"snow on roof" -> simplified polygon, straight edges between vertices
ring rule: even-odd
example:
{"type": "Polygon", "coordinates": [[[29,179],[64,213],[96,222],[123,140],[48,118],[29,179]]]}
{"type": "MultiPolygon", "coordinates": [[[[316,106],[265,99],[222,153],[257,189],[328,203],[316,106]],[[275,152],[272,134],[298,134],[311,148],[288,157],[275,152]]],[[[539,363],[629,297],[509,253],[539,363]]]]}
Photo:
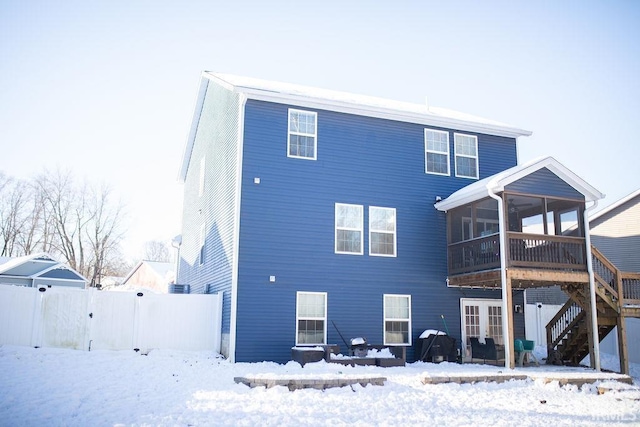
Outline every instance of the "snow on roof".
{"type": "Polygon", "coordinates": [[[55,264],[59,263],[46,253],[34,253],[32,254],[18,257],[14,257],[10,258],[5,262],[0,264],[0,274],[1,274],[23,264],[30,261],[40,261],[51,264],[51,263],[55,264]]]}
{"type": "Polygon", "coordinates": [[[354,114],[375,115],[383,114],[390,115],[392,119],[398,119],[405,114],[409,114],[408,121],[425,122],[430,122],[434,125],[450,127],[456,125],[462,129],[466,129],[470,127],[479,127],[483,129],[475,131],[514,137],[531,135],[531,131],[515,128],[504,123],[444,108],[393,100],[370,96],[300,85],[205,71],[203,76],[219,83],[231,90],[246,94],[248,98],[290,103],[317,104],[322,108],[334,109],[347,108],[354,114]]]}
{"type": "Polygon", "coordinates": [[[175,276],[175,264],[168,262],[162,262],[142,260],[135,265],[126,277],[122,280],[122,284],[126,284],[136,271],[143,265],[147,266],[162,279],[174,280],[175,276]]]}
{"type": "Polygon", "coordinates": [[[211,81],[231,91],[245,95],[248,99],[252,99],[310,108],[314,108],[413,123],[425,125],[514,138],[521,136],[530,136],[533,132],[492,120],[444,108],[387,99],[338,91],[227,74],[204,71],[202,77],[191,126],[184,153],[179,178],[184,181],[189,161],[206,92],[207,82],[211,81]]]}
{"type": "Polygon", "coordinates": [[[615,210],[629,201],[639,196],[640,196],[640,189],[639,189],[620,199],[609,206],[595,213],[590,216],[589,221],[591,222],[596,220],[602,216],[614,210],[615,210]]]}
{"type": "Polygon", "coordinates": [[[584,195],[586,201],[594,201],[602,199],[604,195],[552,157],[543,157],[524,164],[515,166],[466,186],[450,195],[450,196],[434,205],[438,210],[446,211],[489,196],[490,192],[495,193],[502,192],[506,186],[542,168],[547,168],[579,192],[584,195]]]}

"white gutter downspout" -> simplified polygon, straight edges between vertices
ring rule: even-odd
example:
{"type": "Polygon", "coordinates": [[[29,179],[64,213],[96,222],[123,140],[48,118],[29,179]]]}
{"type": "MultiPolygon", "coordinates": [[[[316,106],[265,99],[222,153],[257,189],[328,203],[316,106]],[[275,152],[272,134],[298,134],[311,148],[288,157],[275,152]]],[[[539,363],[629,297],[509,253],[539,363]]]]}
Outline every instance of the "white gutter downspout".
{"type": "Polygon", "coordinates": [[[593,205],[583,211],[585,233],[586,255],[587,266],[589,277],[591,318],[592,328],[592,336],[595,367],[593,368],[597,371],[601,371],[600,360],[600,352],[599,337],[597,319],[596,296],[594,275],[592,261],[591,243],[589,226],[588,213],[598,205],[598,201],[596,199],[593,205]]]}
{"type": "MultiPolygon", "coordinates": [[[[498,202],[499,232],[501,237],[500,248],[501,290],[502,288],[502,319],[503,337],[505,333],[509,336],[508,329],[508,315],[510,308],[507,304],[507,295],[505,285],[507,281],[506,260],[506,252],[505,243],[506,231],[504,217],[503,201],[501,197],[495,194],[492,190],[494,186],[494,182],[488,182],[487,187],[488,195],[498,202]]],[[[505,343],[505,367],[509,368],[511,365],[512,356],[510,343],[505,343]]]]}

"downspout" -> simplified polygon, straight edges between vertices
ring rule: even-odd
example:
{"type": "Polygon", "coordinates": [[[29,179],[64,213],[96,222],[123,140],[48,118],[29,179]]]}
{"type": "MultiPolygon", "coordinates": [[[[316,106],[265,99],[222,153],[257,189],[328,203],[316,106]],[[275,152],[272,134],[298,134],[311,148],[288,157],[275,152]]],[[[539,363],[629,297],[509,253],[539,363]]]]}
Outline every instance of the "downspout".
{"type": "MultiPolygon", "coordinates": [[[[506,244],[505,246],[506,231],[504,218],[503,199],[492,191],[494,185],[493,181],[487,184],[488,195],[498,202],[499,233],[501,237],[500,248],[501,290],[502,288],[502,321],[503,335],[508,332],[508,315],[510,308],[507,304],[506,281],[507,283],[506,258],[506,244]]],[[[505,349],[505,367],[510,368],[512,357],[510,344],[506,342],[505,349]]]]}
{"type": "Polygon", "coordinates": [[[590,303],[593,348],[595,365],[594,367],[596,371],[601,371],[600,360],[600,350],[597,317],[596,299],[595,282],[593,269],[590,234],[588,217],[588,213],[598,205],[598,201],[595,199],[593,205],[584,210],[583,217],[585,232],[586,258],[589,277],[590,303]]]}

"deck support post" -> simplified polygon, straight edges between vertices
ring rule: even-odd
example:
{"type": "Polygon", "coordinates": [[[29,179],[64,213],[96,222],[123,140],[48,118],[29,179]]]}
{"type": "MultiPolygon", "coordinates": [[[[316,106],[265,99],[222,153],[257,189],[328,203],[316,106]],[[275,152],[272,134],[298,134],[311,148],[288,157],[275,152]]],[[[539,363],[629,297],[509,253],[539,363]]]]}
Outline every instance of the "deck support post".
{"type": "Polygon", "coordinates": [[[627,343],[626,324],[626,320],[622,308],[624,305],[624,301],[625,297],[621,271],[617,268],[615,269],[616,281],[616,289],[618,293],[618,297],[617,301],[618,307],[618,315],[616,321],[619,360],[620,364],[620,373],[628,375],[630,373],[627,343]]]}
{"type": "Polygon", "coordinates": [[[514,344],[515,337],[514,328],[513,303],[513,296],[511,278],[507,273],[506,281],[503,284],[503,316],[506,317],[506,324],[507,326],[506,331],[503,331],[503,336],[505,336],[505,368],[515,369],[514,344]]]}

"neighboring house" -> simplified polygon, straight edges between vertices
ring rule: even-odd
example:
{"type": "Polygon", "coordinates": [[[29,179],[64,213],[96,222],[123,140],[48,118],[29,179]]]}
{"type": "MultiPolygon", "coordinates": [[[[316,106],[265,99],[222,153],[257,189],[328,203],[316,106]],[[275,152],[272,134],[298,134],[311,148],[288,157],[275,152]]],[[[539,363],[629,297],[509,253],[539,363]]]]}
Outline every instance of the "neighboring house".
{"type": "MultiPolygon", "coordinates": [[[[639,189],[589,217],[592,242],[619,270],[640,273],[640,189],[639,189]]],[[[629,361],[640,364],[640,319],[628,318],[626,324],[626,333],[628,345],[629,361]]],[[[614,353],[618,350],[617,335],[613,334],[603,342],[603,347],[606,351],[614,353]]]]}
{"type": "Polygon", "coordinates": [[[59,286],[79,288],[84,289],[88,281],[80,274],[68,266],[56,260],[46,253],[39,253],[26,256],[11,258],[4,258],[0,259],[0,285],[13,285],[29,287],[54,286],[59,286]]]}
{"type": "Polygon", "coordinates": [[[470,337],[491,338],[499,345],[506,345],[509,363],[513,362],[513,337],[524,337],[524,315],[513,308],[523,304],[523,289],[567,281],[575,287],[588,286],[586,236],[589,229],[582,223],[586,204],[603,196],[551,157],[518,166],[517,138],[531,132],[488,120],[443,109],[281,83],[204,72],[179,177],[184,183],[183,224],[177,282],[189,286],[192,293],[223,293],[222,353],[233,361],[290,361],[292,346],[336,343],[343,345],[342,338],[365,337],[372,344],[407,346],[407,360],[414,360],[413,344],[425,329],[447,329],[465,351],[470,337]],[[568,219],[578,225],[579,237],[563,237],[568,219]],[[568,248],[572,260],[556,259],[551,266],[545,259],[568,248]]]}
{"type": "Polygon", "coordinates": [[[174,283],[175,279],[175,264],[168,262],[160,262],[143,260],[138,263],[124,279],[120,285],[110,288],[112,290],[132,290],[145,289],[150,290],[156,293],[167,293],[170,285],[174,283]]]}
{"type": "Polygon", "coordinates": [[[640,188],[634,192],[589,217],[592,243],[612,262],[622,271],[640,272],[640,188]]]}

